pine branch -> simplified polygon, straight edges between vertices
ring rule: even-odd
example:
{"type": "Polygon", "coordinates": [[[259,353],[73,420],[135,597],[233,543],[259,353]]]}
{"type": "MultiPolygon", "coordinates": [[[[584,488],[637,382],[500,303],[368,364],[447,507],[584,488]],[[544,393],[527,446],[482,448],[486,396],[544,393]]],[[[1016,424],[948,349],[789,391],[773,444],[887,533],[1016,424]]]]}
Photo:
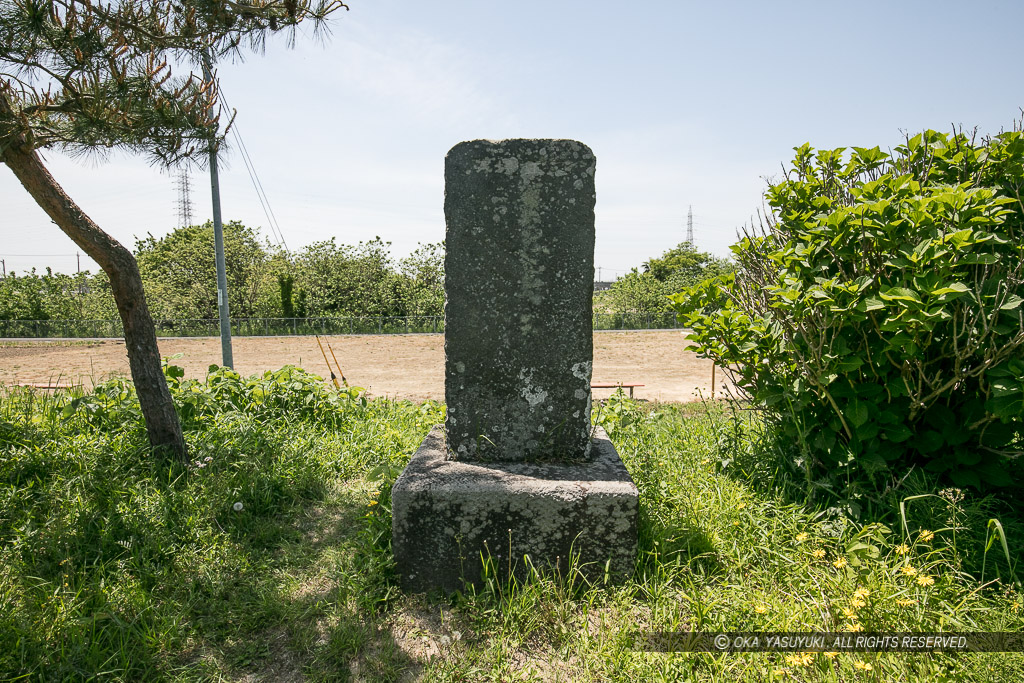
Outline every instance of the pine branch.
{"type": "Polygon", "coordinates": [[[184,78],[173,75],[171,64],[198,64],[204,48],[221,57],[240,54],[244,48],[262,50],[267,34],[294,27],[303,22],[312,23],[315,31],[324,25],[329,15],[348,6],[337,0],[176,0],[127,0],[107,3],[84,0],[17,0],[0,5],[0,83],[16,115],[0,121],[0,136],[21,133],[35,148],[60,147],[72,153],[105,148],[119,148],[145,153],[160,164],[171,164],[205,149],[211,143],[220,144],[217,88],[214,75],[209,83],[191,72],[184,78]]]}

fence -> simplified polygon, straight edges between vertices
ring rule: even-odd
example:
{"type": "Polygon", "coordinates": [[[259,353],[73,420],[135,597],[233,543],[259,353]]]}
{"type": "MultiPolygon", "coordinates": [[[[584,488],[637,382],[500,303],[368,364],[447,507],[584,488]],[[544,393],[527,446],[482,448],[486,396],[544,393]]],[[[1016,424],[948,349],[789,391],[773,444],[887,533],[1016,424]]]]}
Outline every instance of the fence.
{"type": "MultiPolygon", "coordinates": [[[[231,320],[232,336],[256,336],[436,333],[445,331],[443,316],[411,316],[405,317],[371,316],[367,317],[270,318],[235,318],[231,320]]],[[[120,320],[0,320],[0,338],[123,338],[123,328],[120,320]]],[[[675,314],[615,314],[595,313],[592,328],[598,330],[671,329],[682,327],[675,314]]],[[[219,335],[219,319],[169,319],[154,321],[158,337],[199,337],[219,335]]]]}

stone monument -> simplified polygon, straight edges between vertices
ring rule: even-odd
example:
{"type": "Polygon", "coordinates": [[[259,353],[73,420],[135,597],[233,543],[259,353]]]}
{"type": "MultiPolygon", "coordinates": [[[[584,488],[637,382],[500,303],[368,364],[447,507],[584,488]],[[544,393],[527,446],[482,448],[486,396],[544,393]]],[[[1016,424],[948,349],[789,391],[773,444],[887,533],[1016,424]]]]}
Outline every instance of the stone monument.
{"type": "Polygon", "coordinates": [[[479,140],[458,144],[446,155],[445,368],[447,418],[444,427],[434,427],[393,487],[393,548],[403,589],[414,591],[441,588],[450,592],[479,581],[486,557],[500,575],[525,576],[530,563],[542,570],[566,572],[572,563],[590,578],[621,580],[631,575],[637,542],[638,492],[609,439],[590,423],[594,225],[594,155],[586,145],[570,140],[479,140]]]}

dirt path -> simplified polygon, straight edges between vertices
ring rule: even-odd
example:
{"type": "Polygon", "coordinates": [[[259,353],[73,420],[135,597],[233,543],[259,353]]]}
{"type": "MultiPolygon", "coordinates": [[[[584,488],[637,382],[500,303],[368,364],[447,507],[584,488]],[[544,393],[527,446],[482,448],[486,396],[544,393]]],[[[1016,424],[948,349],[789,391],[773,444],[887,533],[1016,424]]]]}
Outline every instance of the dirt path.
{"type": "MultiPolygon", "coordinates": [[[[635,390],[638,398],[666,401],[688,401],[697,398],[697,391],[710,392],[711,361],[696,358],[680,330],[620,331],[594,333],[594,383],[627,382],[647,385],[635,390]]],[[[367,389],[371,395],[418,400],[444,400],[443,334],[371,336],[355,335],[328,337],[349,382],[367,389]]],[[[63,382],[93,384],[116,375],[127,375],[129,371],[124,342],[111,340],[87,341],[38,341],[20,340],[0,342],[0,384],[63,382]]],[[[232,343],[236,370],[247,375],[294,364],[321,375],[329,374],[314,337],[300,336],[292,337],[238,337],[232,343]]],[[[204,377],[209,365],[220,362],[219,338],[170,338],[159,341],[163,356],[181,356],[172,362],[185,368],[187,377],[204,377]]],[[[607,396],[611,390],[594,390],[597,397],[607,396]]],[[[723,378],[719,371],[715,379],[720,388],[723,378]]]]}

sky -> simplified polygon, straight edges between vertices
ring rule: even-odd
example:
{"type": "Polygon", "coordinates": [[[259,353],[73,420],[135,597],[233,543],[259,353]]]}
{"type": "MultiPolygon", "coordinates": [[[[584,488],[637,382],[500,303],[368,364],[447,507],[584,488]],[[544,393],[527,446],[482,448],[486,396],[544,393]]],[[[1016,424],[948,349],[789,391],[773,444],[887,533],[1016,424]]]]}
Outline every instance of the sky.
{"type": "MultiPolygon", "coordinates": [[[[481,138],[571,138],[589,145],[597,156],[596,275],[608,281],[685,240],[688,209],[692,206],[695,245],[726,257],[738,229],[756,219],[767,180],[780,177],[794,147],[896,146],[907,132],[963,126],[990,135],[1014,126],[1024,105],[1019,29],[1024,23],[1024,4],[1018,0],[959,2],[895,0],[751,2],[524,0],[515,3],[486,0],[349,0],[350,11],[334,14],[326,40],[301,30],[291,50],[283,36],[269,39],[265,53],[217,65],[223,96],[236,113],[235,129],[248,152],[286,245],[293,250],[332,237],[346,245],[381,237],[399,259],[423,243],[444,240],[444,156],[457,142],[481,138]]],[[[82,160],[48,150],[44,159],[56,179],[102,228],[130,247],[146,235],[163,236],[179,224],[174,174],[149,165],[147,159],[119,154],[82,160]]],[[[73,273],[78,248],[44,215],[6,167],[0,167],[0,257],[7,272],[46,267],[73,273]]],[[[224,220],[240,220],[277,242],[233,136],[220,164],[224,220]]],[[[197,168],[191,172],[193,223],[212,218],[208,174],[197,168]]],[[[81,269],[97,270],[83,253],[81,269]]]]}

